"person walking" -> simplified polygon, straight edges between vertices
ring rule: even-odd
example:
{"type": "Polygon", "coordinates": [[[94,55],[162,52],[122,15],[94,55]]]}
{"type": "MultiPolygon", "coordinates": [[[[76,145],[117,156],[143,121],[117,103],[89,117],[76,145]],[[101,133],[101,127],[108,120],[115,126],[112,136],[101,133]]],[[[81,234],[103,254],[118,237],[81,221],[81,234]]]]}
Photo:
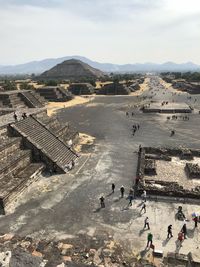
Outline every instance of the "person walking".
{"type": "Polygon", "coordinates": [[[113,182],[111,188],[112,186],[112,193],[114,193],[115,189],[115,184],[113,182]]]}
{"type": "Polygon", "coordinates": [[[153,242],[153,236],[151,232],[149,234],[148,232],[147,239],[147,244],[146,248],[151,247],[153,242]]]}
{"type": "Polygon", "coordinates": [[[198,221],[198,217],[196,215],[193,220],[194,220],[195,224],[195,229],[197,227],[198,221]]]}
{"type": "Polygon", "coordinates": [[[121,198],[125,197],[124,196],[124,192],[125,190],[123,184],[120,189],[121,194],[121,198]]]}
{"type": "Polygon", "coordinates": [[[146,205],[147,204],[143,203],[140,213],[142,213],[143,209],[145,214],[146,212],[146,205]]]}
{"type": "Polygon", "coordinates": [[[16,122],[17,120],[17,116],[15,112],[14,113],[13,117],[16,122]]]}
{"type": "Polygon", "coordinates": [[[104,199],[105,201],[104,196],[101,196],[100,198],[100,202],[101,208],[105,208],[105,204],[104,199]]]}
{"type": "Polygon", "coordinates": [[[132,194],[129,194],[129,206],[132,206],[133,196],[132,194]]]}
{"type": "Polygon", "coordinates": [[[150,218],[146,217],[144,223],[144,230],[147,226],[149,231],[150,228],[149,223],[149,219],[150,218]]]}
{"type": "Polygon", "coordinates": [[[182,231],[183,235],[184,235],[184,239],[187,239],[186,234],[187,236],[187,230],[186,223],[184,223],[184,224],[181,231],[182,231]]]}
{"type": "Polygon", "coordinates": [[[172,230],[172,226],[171,223],[168,227],[167,231],[168,233],[167,237],[168,239],[173,237],[172,230]]]}
{"type": "Polygon", "coordinates": [[[183,234],[184,233],[180,232],[178,234],[178,240],[180,243],[180,247],[182,247],[183,238],[183,234]]]}

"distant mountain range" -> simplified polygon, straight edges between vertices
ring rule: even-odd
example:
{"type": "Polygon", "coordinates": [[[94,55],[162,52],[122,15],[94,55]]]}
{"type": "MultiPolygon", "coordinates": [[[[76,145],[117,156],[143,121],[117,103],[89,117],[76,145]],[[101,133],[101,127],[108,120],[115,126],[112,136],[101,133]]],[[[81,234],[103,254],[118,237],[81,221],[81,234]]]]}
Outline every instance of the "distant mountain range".
{"type": "Polygon", "coordinates": [[[195,64],[191,62],[181,64],[177,64],[173,62],[168,62],[161,64],[151,63],[147,63],[125,64],[123,65],[107,63],[100,63],[81,56],[66,56],[66,57],[51,59],[46,59],[39,61],[34,61],[23,64],[15,65],[4,66],[0,65],[0,75],[7,74],[5,75],[24,74],[40,74],[47,70],[48,70],[60,63],[66,60],[73,59],[77,59],[82,61],[88,64],[93,67],[98,69],[104,72],[109,72],[107,73],[114,72],[126,73],[137,72],[152,72],[175,71],[180,71],[184,72],[189,71],[200,71],[200,65],[195,64]]]}

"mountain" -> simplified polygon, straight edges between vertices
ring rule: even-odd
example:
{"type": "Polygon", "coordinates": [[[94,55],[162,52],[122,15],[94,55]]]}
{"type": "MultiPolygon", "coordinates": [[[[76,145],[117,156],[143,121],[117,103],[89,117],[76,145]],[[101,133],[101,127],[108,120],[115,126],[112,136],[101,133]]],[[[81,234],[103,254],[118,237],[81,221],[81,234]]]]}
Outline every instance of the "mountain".
{"type": "Polygon", "coordinates": [[[49,69],[64,61],[71,59],[75,59],[80,60],[87,64],[104,72],[123,72],[121,73],[128,72],[151,72],[174,71],[184,71],[182,72],[191,71],[200,71],[200,65],[195,64],[191,62],[181,64],[177,64],[173,62],[167,62],[163,64],[147,63],[142,64],[138,63],[134,64],[127,64],[123,65],[107,63],[100,63],[81,56],[67,56],[65,57],[52,59],[47,59],[39,61],[34,61],[27,63],[18,65],[4,66],[0,65],[0,74],[5,74],[9,75],[18,74],[30,74],[34,73],[36,74],[40,74],[49,69]]]}
{"type": "Polygon", "coordinates": [[[92,78],[96,78],[103,77],[104,73],[98,69],[94,68],[87,64],[79,60],[75,59],[69,59],[71,60],[66,60],[63,62],[46,71],[39,76],[39,79],[50,79],[52,80],[57,79],[61,80],[66,79],[77,79],[92,78]]]}

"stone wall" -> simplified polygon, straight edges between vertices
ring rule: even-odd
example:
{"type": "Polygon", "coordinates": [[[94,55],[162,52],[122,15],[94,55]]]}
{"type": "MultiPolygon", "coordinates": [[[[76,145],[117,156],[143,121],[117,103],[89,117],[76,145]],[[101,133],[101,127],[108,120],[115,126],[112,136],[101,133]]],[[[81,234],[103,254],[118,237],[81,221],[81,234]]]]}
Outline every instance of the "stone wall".
{"type": "MultiPolygon", "coordinates": [[[[148,195],[163,196],[170,196],[184,198],[193,198],[200,199],[200,185],[191,190],[186,189],[181,186],[176,182],[160,181],[156,181],[156,178],[152,179],[145,180],[144,176],[145,172],[145,161],[149,156],[149,154],[154,154],[160,160],[164,160],[169,161],[171,158],[171,156],[177,156],[181,157],[182,154],[185,149],[183,148],[164,148],[144,147],[139,149],[138,156],[137,176],[136,185],[136,195],[140,196],[145,189],[148,195]]],[[[200,150],[194,150],[190,150],[192,156],[200,156],[200,150]]]]}

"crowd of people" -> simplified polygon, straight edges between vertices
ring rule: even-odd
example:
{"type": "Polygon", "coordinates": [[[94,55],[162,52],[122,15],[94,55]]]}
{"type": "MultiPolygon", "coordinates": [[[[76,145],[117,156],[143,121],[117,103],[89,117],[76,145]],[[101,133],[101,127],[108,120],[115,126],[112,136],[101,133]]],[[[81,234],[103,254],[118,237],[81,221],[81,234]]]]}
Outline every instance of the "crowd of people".
{"type": "MultiPolygon", "coordinates": [[[[183,212],[181,206],[178,207],[177,215],[177,219],[183,221],[183,224],[177,236],[177,244],[180,248],[181,247],[184,240],[187,239],[187,222],[186,217],[183,212]]],[[[141,196],[142,200],[140,212],[141,215],[147,213],[147,208],[146,204],[147,198],[147,194],[145,190],[144,190],[141,196]]],[[[150,248],[155,249],[155,245],[153,243],[153,234],[150,232],[148,232],[147,237],[147,242],[146,249],[150,248]]],[[[172,224],[171,224],[166,227],[166,237],[168,240],[174,237],[173,232],[173,228],[172,224]]],[[[127,198],[128,202],[127,206],[132,206],[132,204],[134,197],[134,190],[130,187],[127,198]]],[[[144,220],[144,223],[143,230],[150,230],[150,221],[148,216],[146,216],[144,220]]],[[[200,221],[200,219],[195,213],[193,214],[194,228],[197,228],[200,221]]],[[[100,205],[101,209],[106,207],[105,202],[105,197],[102,195],[100,198],[100,205]]],[[[119,188],[121,198],[124,198],[125,189],[123,185],[119,188]]],[[[112,183],[111,186],[111,193],[114,194],[115,192],[116,187],[114,183],[112,183]]]]}

